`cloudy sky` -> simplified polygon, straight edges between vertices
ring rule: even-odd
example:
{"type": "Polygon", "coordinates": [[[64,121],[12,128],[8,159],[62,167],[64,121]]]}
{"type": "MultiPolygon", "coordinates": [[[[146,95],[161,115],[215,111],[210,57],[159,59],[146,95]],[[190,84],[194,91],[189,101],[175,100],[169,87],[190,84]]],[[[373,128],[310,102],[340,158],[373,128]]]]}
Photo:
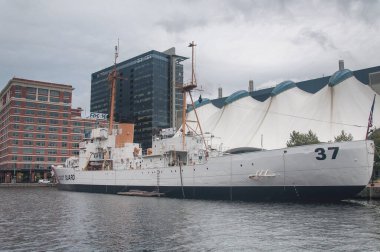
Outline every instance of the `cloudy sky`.
{"type": "MultiPolygon", "coordinates": [[[[43,81],[70,84],[74,87],[73,107],[81,106],[89,110],[90,96],[90,74],[112,64],[115,45],[120,38],[120,62],[127,59],[153,49],[163,51],[174,46],[179,55],[190,56],[191,52],[187,45],[193,40],[197,43],[196,54],[196,67],[198,83],[204,90],[203,96],[215,98],[218,87],[222,87],[224,97],[240,89],[247,89],[249,78],[255,81],[255,89],[272,86],[284,80],[298,81],[332,74],[338,69],[338,59],[344,59],[346,68],[354,70],[380,65],[380,1],[373,0],[363,1],[317,1],[265,0],[259,1],[239,0],[177,1],[171,0],[150,1],[138,0],[134,1],[66,0],[0,0],[0,89],[13,77],[17,77],[43,81]]],[[[190,79],[190,60],[185,65],[185,81],[190,79]]]]}

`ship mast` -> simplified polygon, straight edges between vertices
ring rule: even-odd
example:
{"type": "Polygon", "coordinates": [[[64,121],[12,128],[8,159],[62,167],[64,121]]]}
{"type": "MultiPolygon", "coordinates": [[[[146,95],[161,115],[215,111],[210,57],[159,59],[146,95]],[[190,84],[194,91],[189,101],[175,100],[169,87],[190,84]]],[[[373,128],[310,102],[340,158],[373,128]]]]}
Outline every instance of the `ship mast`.
{"type": "Polygon", "coordinates": [[[192,72],[191,83],[187,85],[184,85],[182,89],[183,93],[183,100],[182,121],[182,136],[183,150],[185,150],[185,146],[186,144],[185,140],[186,134],[186,123],[187,125],[186,114],[187,107],[186,98],[188,92],[191,102],[195,113],[196,119],[197,124],[200,130],[201,136],[205,146],[207,152],[207,145],[203,135],[203,132],[200,124],[199,119],[193,100],[192,96],[191,91],[197,87],[196,79],[195,75],[194,58],[194,48],[196,45],[193,40],[189,45],[190,46],[187,46],[192,48],[192,72]]]}
{"type": "Polygon", "coordinates": [[[114,119],[114,112],[115,100],[114,102],[115,97],[116,87],[117,71],[116,64],[118,56],[119,44],[119,40],[117,46],[115,46],[115,47],[114,69],[109,75],[109,79],[111,87],[110,98],[110,110],[109,123],[109,127],[108,131],[109,135],[113,135],[112,134],[114,119]]]}

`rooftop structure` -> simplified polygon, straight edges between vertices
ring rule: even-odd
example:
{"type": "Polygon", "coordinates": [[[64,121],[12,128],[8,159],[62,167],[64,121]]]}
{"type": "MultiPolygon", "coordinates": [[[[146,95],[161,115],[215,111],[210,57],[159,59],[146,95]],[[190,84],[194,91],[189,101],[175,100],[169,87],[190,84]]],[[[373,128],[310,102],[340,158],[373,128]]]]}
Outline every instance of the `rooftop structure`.
{"type": "MultiPolygon", "coordinates": [[[[376,92],[380,95],[380,66],[373,67],[352,71],[347,74],[351,74],[358,80],[362,83],[369,86],[376,92]]],[[[298,88],[308,93],[314,94],[320,90],[327,85],[329,85],[329,81],[332,76],[324,76],[324,77],[302,81],[295,83],[291,81],[284,81],[287,82],[292,82],[298,88]]],[[[276,89],[279,90],[279,85],[274,86],[276,87],[272,87],[256,90],[248,94],[253,98],[259,101],[264,101],[274,94],[271,92],[277,92],[276,89]]],[[[211,100],[212,104],[219,108],[224,107],[225,100],[229,98],[229,96],[224,97],[211,100]]],[[[290,85],[293,86],[293,84],[290,85]]]]}

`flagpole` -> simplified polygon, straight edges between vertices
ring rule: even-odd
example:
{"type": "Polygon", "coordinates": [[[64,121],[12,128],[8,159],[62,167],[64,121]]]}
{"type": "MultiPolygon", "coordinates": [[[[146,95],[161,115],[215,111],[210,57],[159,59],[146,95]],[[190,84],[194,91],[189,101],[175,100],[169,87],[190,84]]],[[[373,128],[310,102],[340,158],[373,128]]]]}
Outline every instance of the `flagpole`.
{"type": "Polygon", "coordinates": [[[376,95],[375,93],[373,101],[371,108],[370,114],[368,120],[368,125],[367,127],[366,138],[364,139],[368,140],[368,136],[370,127],[374,126],[372,125],[373,119],[373,113],[375,101],[376,95]]]}

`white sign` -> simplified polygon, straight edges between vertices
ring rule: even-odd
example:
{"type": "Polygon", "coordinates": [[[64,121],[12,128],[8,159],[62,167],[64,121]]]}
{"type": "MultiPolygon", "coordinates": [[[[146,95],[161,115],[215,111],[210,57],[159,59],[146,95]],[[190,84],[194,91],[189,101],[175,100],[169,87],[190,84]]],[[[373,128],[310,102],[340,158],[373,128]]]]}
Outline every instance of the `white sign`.
{"type": "Polygon", "coordinates": [[[100,113],[91,112],[89,117],[93,119],[102,119],[107,120],[107,118],[108,114],[100,113]]]}

